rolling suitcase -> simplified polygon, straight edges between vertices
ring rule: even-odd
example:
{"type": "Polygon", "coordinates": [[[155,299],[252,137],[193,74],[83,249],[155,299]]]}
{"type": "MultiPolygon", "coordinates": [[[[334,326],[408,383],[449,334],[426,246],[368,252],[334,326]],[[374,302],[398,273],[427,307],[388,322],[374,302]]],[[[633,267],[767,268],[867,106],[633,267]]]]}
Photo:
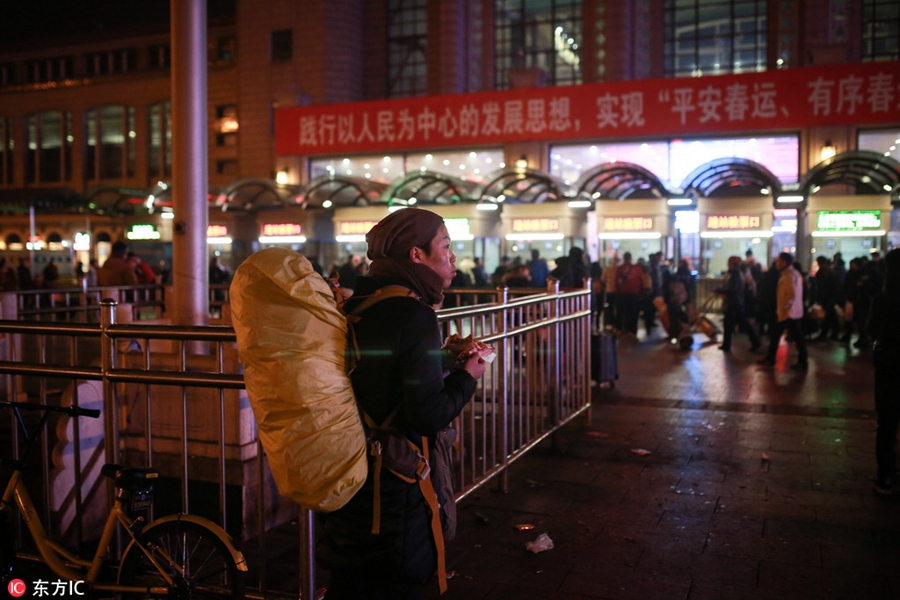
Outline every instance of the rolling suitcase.
{"type": "Polygon", "coordinates": [[[609,382],[613,388],[619,376],[618,371],[616,341],[616,336],[603,333],[591,334],[591,378],[599,384],[609,382]]]}

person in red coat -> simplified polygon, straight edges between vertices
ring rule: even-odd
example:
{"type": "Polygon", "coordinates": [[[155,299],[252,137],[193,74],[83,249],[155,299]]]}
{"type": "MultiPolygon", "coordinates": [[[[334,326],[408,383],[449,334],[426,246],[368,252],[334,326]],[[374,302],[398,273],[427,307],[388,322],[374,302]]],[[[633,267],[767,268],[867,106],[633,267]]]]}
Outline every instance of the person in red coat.
{"type": "Polygon", "coordinates": [[[639,312],[639,301],[643,286],[643,270],[637,265],[632,262],[632,256],[630,252],[625,252],[623,256],[623,263],[616,268],[616,293],[618,304],[618,308],[623,330],[626,334],[636,335],[637,331],[639,312]]]}

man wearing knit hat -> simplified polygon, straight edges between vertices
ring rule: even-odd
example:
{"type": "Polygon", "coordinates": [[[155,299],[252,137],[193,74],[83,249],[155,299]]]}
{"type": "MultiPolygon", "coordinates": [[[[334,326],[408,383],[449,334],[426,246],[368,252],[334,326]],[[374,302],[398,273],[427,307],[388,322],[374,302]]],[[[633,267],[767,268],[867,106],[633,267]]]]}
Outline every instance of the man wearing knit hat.
{"type": "MultiPolygon", "coordinates": [[[[464,352],[455,358],[455,367],[444,377],[440,331],[434,310],[457,271],[449,235],[441,217],[424,209],[406,208],[384,218],[366,235],[371,275],[359,278],[354,294],[344,307],[349,315],[366,300],[390,288],[393,294],[361,312],[352,327],[360,359],[350,377],[359,406],[376,423],[389,422],[418,448],[435,447],[437,433],[449,426],[475,392],[476,384],[485,372],[485,363],[477,353],[464,352]]],[[[372,533],[376,483],[371,465],[368,480],[361,490],[339,511],[322,515],[323,527],[316,553],[321,565],[331,572],[327,600],[354,598],[402,599],[419,597],[423,585],[434,575],[438,562],[438,549],[432,529],[431,511],[418,483],[409,483],[384,468],[379,475],[379,533],[372,533]]],[[[434,476],[435,462],[429,461],[434,476]]]]}

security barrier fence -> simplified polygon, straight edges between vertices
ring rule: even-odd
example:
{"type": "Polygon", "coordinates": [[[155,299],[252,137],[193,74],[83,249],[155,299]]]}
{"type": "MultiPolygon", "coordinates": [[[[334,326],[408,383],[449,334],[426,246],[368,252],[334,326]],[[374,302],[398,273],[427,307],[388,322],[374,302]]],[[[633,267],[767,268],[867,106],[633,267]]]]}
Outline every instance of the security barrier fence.
{"type": "MultiPolygon", "coordinates": [[[[67,322],[61,314],[72,309],[70,301],[55,315],[46,312],[33,320],[11,318],[8,309],[0,323],[0,396],[10,400],[101,409],[101,419],[60,417],[48,431],[27,482],[52,540],[73,548],[89,546],[113,495],[112,480],[99,475],[106,462],[155,467],[161,473],[154,490],[154,516],[183,512],[201,515],[221,525],[244,551],[250,567],[247,584],[248,596],[264,598],[298,594],[296,589],[284,589],[284,577],[273,575],[274,556],[295,543],[301,598],[315,598],[316,581],[312,554],[315,536],[313,514],[298,507],[278,494],[260,446],[237,355],[235,333],[230,326],[188,327],[138,321],[117,324],[117,301],[98,299],[98,322],[67,322]],[[296,536],[283,534],[299,526],[296,536]]],[[[508,467],[526,452],[590,406],[590,287],[576,290],[468,290],[457,293],[457,307],[437,312],[444,334],[471,335],[495,347],[497,355],[478,386],[476,394],[455,423],[457,431],[455,486],[459,500],[490,483],[505,486],[508,467]]],[[[10,410],[0,412],[0,459],[17,457],[22,442],[10,410]]],[[[39,560],[21,522],[14,526],[22,560],[39,560]]]]}

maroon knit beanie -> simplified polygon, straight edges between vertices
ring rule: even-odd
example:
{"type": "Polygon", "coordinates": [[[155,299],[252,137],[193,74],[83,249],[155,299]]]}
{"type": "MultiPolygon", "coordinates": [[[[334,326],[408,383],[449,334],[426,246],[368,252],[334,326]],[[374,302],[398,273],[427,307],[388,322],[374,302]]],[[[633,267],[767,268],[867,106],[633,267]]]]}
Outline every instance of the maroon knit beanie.
{"type": "Polygon", "coordinates": [[[366,236],[368,247],[367,255],[371,262],[369,272],[372,276],[399,278],[408,282],[413,290],[429,305],[438,305],[443,299],[444,280],[438,273],[424,264],[413,262],[409,256],[409,251],[415,247],[428,248],[443,223],[443,218],[427,210],[407,208],[390,214],[374,226],[366,236]]]}

